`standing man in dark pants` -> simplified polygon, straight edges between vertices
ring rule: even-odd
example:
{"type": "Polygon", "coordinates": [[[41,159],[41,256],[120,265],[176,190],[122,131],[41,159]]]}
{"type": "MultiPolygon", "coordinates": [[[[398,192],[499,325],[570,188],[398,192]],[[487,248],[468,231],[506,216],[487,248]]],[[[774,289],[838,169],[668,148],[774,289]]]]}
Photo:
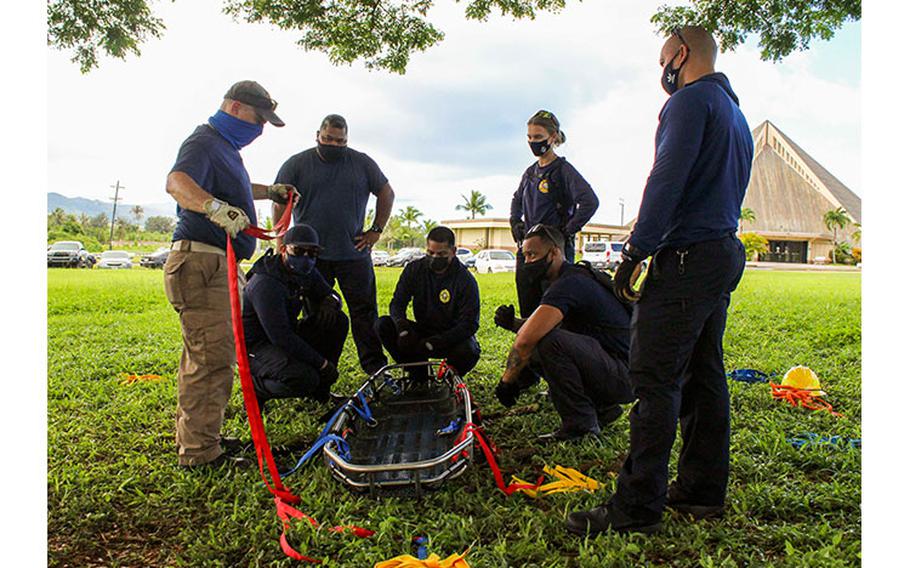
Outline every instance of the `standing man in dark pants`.
{"type": "Polygon", "coordinates": [[[424,361],[430,358],[445,358],[461,377],[472,370],[480,357],[480,347],[474,335],[479,327],[480,299],[476,280],[456,257],[455,235],[451,229],[438,225],[427,234],[427,255],[423,260],[409,263],[402,272],[389,307],[390,315],[378,318],[376,330],[387,350],[398,363],[424,361]],[[407,319],[407,308],[413,299],[414,321],[407,319]]]}
{"type": "Polygon", "coordinates": [[[686,27],[674,31],[661,50],[662,86],[671,96],[662,110],[657,134],[655,162],[645,189],[637,223],[623,251],[623,261],[616,273],[615,287],[621,296],[635,299],[631,283],[644,258],[653,254],[648,276],[632,317],[631,381],[638,400],[630,415],[630,451],[619,475],[616,492],[606,505],[568,515],[567,530],[581,535],[605,531],[650,533],[658,530],[665,505],[698,518],[722,514],[729,472],[729,397],[724,369],[722,344],[731,292],[736,288],[745,266],[744,248],[735,235],[738,216],[750,176],[753,148],[751,133],[726,76],[713,70],[717,51],[713,38],[702,27],[686,27]],[[668,488],[668,462],[679,422],[683,440],[675,482],[668,488]]]}
{"type": "MultiPolygon", "coordinates": [[[[293,211],[294,224],[306,223],[316,229],[324,248],[315,266],[331,287],[337,280],[349,311],[352,332],[361,367],[371,375],[387,363],[380,340],[373,329],[378,316],[375,279],[370,252],[372,247],[378,240],[392,210],[394,199],[394,192],[376,162],[367,155],[347,147],[348,127],[344,117],[332,114],[323,120],[316,134],[317,146],[290,157],[280,169],[275,182],[294,185],[301,195],[293,211]],[[366,208],[371,194],[376,196],[376,213],[373,226],[363,231],[366,208]]],[[[272,218],[279,218],[286,205],[274,204],[272,218]]]]}
{"type": "Polygon", "coordinates": [[[261,85],[253,81],[240,81],[229,89],[218,112],[197,128],[181,145],[176,162],[167,177],[166,190],[176,200],[178,219],[169,256],[164,267],[164,285],[168,300],[179,314],[183,341],[183,348],[177,379],[177,404],[176,435],[179,465],[187,467],[206,466],[222,464],[245,465],[249,460],[227,457],[223,452],[220,432],[233,383],[234,343],[232,331],[226,249],[229,234],[238,261],[253,256],[256,239],[240,232],[247,226],[257,224],[253,199],[287,200],[288,188],[282,185],[267,186],[251,183],[239,151],[262,134],[265,122],[280,127],[285,125],[274,112],[277,105],[261,85]]]}
{"type": "Polygon", "coordinates": [[[563,236],[557,228],[545,225],[532,226],[523,243],[529,274],[534,283],[545,281],[549,284],[537,308],[527,320],[514,317],[514,308],[507,315],[501,306],[497,311],[496,324],[517,333],[500,382],[495,392],[503,406],[513,406],[521,389],[521,372],[530,365],[543,375],[549,386],[551,399],[562,420],[561,428],[539,437],[544,440],[567,441],[579,439],[588,434],[596,434],[622,414],[620,404],[631,403],[633,398],[628,376],[629,332],[629,312],[607,287],[597,281],[589,269],[569,263],[565,258],[563,236]]]}
{"type": "Polygon", "coordinates": [[[256,262],[247,275],[248,282],[244,290],[243,323],[253,381],[260,408],[270,399],[306,397],[322,402],[330,400],[330,387],[338,377],[337,365],[348,332],[348,321],[341,309],[340,301],[315,267],[321,249],[316,231],[303,223],[288,230],[277,255],[268,253],[256,262]]]}

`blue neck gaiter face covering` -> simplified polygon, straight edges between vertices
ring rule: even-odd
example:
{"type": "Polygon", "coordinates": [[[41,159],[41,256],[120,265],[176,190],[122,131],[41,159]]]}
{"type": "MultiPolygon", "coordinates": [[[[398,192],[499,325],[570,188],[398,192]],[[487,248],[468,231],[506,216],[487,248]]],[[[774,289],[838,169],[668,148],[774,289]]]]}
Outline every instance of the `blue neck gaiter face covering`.
{"type": "Polygon", "coordinates": [[[222,110],[218,110],[216,114],[209,118],[208,123],[214,128],[237,150],[246,146],[263,133],[263,125],[246,122],[227,113],[222,110]]]}

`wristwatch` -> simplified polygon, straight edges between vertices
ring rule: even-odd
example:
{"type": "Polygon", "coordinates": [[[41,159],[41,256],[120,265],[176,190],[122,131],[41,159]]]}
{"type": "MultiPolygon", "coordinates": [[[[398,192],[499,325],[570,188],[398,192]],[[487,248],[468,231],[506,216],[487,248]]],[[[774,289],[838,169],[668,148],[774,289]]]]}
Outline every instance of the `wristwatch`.
{"type": "Polygon", "coordinates": [[[378,225],[374,223],[368,230],[368,231],[375,232],[379,234],[381,234],[383,230],[383,228],[378,225]]]}

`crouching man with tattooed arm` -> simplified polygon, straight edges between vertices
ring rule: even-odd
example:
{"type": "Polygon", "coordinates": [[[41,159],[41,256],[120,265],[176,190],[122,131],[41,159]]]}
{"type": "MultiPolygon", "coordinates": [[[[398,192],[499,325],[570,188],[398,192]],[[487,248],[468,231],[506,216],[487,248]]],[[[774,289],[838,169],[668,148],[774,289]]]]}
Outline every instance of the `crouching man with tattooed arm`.
{"type": "Polygon", "coordinates": [[[562,420],[561,428],[540,438],[562,441],[579,439],[587,434],[595,434],[622,414],[621,404],[633,402],[633,396],[628,376],[629,330],[630,312],[585,268],[565,262],[563,236],[554,226],[537,225],[528,232],[522,245],[529,274],[540,281],[550,282],[538,308],[524,321],[507,315],[508,307],[497,309],[497,325],[515,331],[517,335],[508,355],[506,368],[495,394],[504,405],[513,404],[521,387],[520,374],[529,366],[542,375],[548,384],[552,401],[562,420]]]}

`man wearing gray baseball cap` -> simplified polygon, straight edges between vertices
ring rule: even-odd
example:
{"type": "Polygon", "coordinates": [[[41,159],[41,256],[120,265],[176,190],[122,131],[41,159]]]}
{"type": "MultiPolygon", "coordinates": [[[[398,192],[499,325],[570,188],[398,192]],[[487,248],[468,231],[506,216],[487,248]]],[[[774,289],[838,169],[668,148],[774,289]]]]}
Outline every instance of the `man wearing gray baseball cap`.
{"type": "Polygon", "coordinates": [[[232,389],[235,355],[230,312],[226,249],[229,234],[238,260],[250,258],[255,250],[255,238],[240,231],[257,222],[253,201],[260,198],[285,203],[291,186],[283,184],[264,185],[252,183],[241,159],[240,150],[261,135],[266,121],[281,128],[285,124],[275,113],[276,103],[262,86],[253,81],[240,81],[229,88],[218,111],[188,137],[181,146],[175,163],[167,177],[166,190],[176,200],[178,221],[172,238],[171,252],[164,267],[164,282],[167,298],[179,315],[183,340],[183,350],[177,378],[177,404],[176,437],[178,448],[178,463],[182,466],[219,465],[226,462],[236,465],[245,465],[246,460],[225,457],[220,433],[226,406],[232,389]]]}

